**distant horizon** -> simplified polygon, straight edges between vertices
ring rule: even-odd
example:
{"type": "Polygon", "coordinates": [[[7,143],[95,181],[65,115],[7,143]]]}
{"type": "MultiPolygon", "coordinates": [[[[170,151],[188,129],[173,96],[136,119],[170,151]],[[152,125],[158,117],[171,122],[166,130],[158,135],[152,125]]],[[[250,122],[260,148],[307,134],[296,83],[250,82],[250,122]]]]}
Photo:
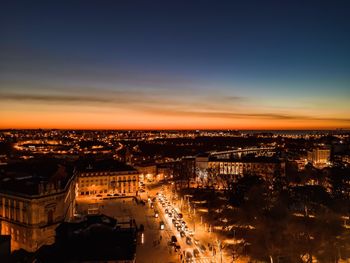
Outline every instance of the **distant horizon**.
{"type": "Polygon", "coordinates": [[[0,128],[0,131],[33,130],[33,131],[38,130],[52,130],[75,131],[170,131],[224,131],[243,131],[248,132],[250,131],[255,132],[266,131],[270,132],[287,131],[314,131],[316,132],[321,131],[325,132],[332,131],[337,131],[350,132],[350,128],[321,129],[84,129],[64,128],[0,128]]]}

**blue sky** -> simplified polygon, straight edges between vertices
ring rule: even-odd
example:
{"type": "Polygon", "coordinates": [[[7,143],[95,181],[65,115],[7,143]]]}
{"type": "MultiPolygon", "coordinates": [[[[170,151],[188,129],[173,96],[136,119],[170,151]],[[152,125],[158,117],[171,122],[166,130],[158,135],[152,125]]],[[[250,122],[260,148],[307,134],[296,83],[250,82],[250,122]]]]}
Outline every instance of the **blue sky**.
{"type": "Polygon", "coordinates": [[[5,1],[0,11],[0,101],[0,114],[8,117],[4,127],[27,127],[29,118],[32,127],[81,127],[134,128],[153,128],[181,128],[185,119],[186,125],[182,128],[311,128],[350,127],[349,115],[350,109],[350,3],[346,1],[29,1],[5,1]],[[40,122],[43,117],[50,118],[55,115],[62,123],[40,122]],[[93,122],[91,116],[108,120],[113,116],[113,122],[93,122]],[[68,112],[73,116],[78,110],[80,116],[75,116],[65,123],[68,112]],[[139,116],[146,118],[149,122],[140,121],[139,116]],[[173,120],[164,121],[164,114],[173,120]],[[57,117],[61,111],[66,115],[57,117]]]}

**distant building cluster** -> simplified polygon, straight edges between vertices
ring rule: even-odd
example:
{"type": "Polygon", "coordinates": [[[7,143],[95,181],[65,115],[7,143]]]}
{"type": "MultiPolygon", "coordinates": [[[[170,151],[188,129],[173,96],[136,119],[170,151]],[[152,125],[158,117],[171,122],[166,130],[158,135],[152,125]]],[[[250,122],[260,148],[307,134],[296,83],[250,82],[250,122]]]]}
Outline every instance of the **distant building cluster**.
{"type": "MultiPolygon", "coordinates": [[[[228,190],[225,179],[236,180],[248,175],[254,175],[270,181],[278,176],[286,176],[288,170],[295,169],[296,179],[293,183],[294,187],[302,184],[323,185],[330,192],[330,184],[313,175],[319,172],[328,173],[331,168],[336,167],[342,169],[350,164],[349,134],[345,133],[333,134],[281,132],[277,134],[265,132],[249,133],[245,131],[82,131],[41,130],[36,131],[3,131],[0,135],[0,242],[10,242],[12,251],[22,249],[30,253],[37,251],[46,246],[57,247],[57,232],[59,241],[65,240],[64,235],[68,235],[67,240],[74,242],[75,231],[85,232],[87,224],[94,227],[99,223],[83,220],[77,224],[79,201],[93,205],[99,200],[107,199],[139,197],[146,194],[145,183],[161,183],[171,181],[176,187],[211,188],[218,191],[228,190]],[[301,177],[309,175],[308,179],[301,177]]],[[[128,226],[129,230],[121,230],[120,225],[111,219],[106,219],[109,223],[103,223],[110,233],[124,234],[129,238],[133,236],[134,226],[128,226]],[[117,224],[119,231],[114,231],[117,224]]],[[[93,213],[100,212],[90,205],[86,211],[93,213]]],[[[68,247],[61,244],[58,251],[69,251],[68,247]]],[[[131,260],[132,250],[126,259],[131,260]]],[[[340,188],[339,194],[347,191],[340,188]]],[[[112,239],[113,243],[121,241],[112,239]]]]}
{"type": "Polygon", "coordinates": [[[308,151],[307,155],[307,159],[309,163],[310,163],[316,167],[323,167],[328,166],[330,165],[331,157],[331,150],[326,148],[316,148],[309,151],[308,151]]]}

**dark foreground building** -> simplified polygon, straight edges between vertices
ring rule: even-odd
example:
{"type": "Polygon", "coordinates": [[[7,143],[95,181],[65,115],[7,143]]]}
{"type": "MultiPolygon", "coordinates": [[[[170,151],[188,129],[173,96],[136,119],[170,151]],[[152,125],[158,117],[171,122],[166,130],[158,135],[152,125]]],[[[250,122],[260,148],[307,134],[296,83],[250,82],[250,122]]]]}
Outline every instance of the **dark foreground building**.
{"type": "Polygon", "coordinates": [[[62,223],[56,230],[56,242],[52,245],[43,246],[36,253],[27,253],[23,251],[19,251],[12,255],[12,262],[35,262],[39,263],[50,262],[54,263],[57,262],[87,262],[132,263],[136,262],[135,256],[136,254],[136,240],[137,230],[133,221],[123,223],[119,223],[113,218],[103,215],[90,215],[80,222],[62,223]]]}
{"type": "Polygon", "coordinates": [[[75,207],[75,178],[72,166],[60,161],[52,159],[41,158],[33,160],[23,160],[11,162],[0,170],[0,235],[11,235],[11,250],[24,249],[32,253],[44,245],[49,245],[53,243],[55,239],[55,230],[58,225],[73,218],[75,207]]]}

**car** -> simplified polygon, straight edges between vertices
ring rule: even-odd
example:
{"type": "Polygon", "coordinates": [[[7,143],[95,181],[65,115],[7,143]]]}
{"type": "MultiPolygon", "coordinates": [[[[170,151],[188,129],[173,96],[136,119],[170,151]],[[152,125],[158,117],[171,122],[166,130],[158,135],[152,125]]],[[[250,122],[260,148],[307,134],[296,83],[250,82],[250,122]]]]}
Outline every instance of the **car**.
{"type": "Polygon", "coordinates": [[[107,196],[112,196],[112,194],[107,194],[107,196]]]}
{"type": "Polygon", "coordinates": [[[158,210],[155,210],[154,213],[154,217],[157,218],[159,217],[159,213],[158,210]]]}
{"type": "Polygon", "coordinates": [[[200,253],[198,249],[197,248],[193,250],[193,254],[195,258],[199,257],[200,253]]]}
{"type": "Polygon", "coordinates": [[[168,213],[168,209],[166,207],[165,212],[166,213],[168,213]]]}
{"type": "Polygon", "coordinates": [[[119,194],[117,193],[112,196],[119,196],[119,194]]]}
{"type": "Polygon", "coordinates": [[[100,194],[96,195],[96,197],[103,197],[101,196],[103,195],[100,194]]]}
{"type": "Polygon", "coordinates": [[[176,219],[173,218],[172,221],[172,222],[175,226],[176,222],[176,219]]]}
{"type": "Polygon", "coordinates": [[[200,243],[198,246],[202,253],[203,251],[203,254],[206,250],[206,247],[202,244],[200,243]]]}
{"type": "Polygon", "coordinates": [[[186,251],[186,252],[185,256],[186,254],[185,258],[187,263],[193,262],[193,257],[191,252],[190,251],[186,251]]]}
{"type": "Polygon", "coordinates": [[[171,244],[173,244],[177,243],[177,239],[176,236],[172,235],[174,236],[171,236],[171,244]]]}
{"type": "Polygon", "coordinates": [[[193,243],[194,241],[195,245],[199,245],[199,240],[194,238],[193,239],[193,243]]]}
{"type": "Polygon", "coordinates": [[[181,221],[181,226],[185,227],[186,226],[186,222],[185,221],[181,221]]]}
{"type": "Polygon", "coordinates": [[[140,190],[138,191],[142,193],[146,191],[144,189],[140,189],[140,190]]]}
{"type": "Polygon", "coordinates": [[[172,216],[172,213],[168,213],[168,215],[171,219],[172,216]]]}
{"type": "Polygon", "coordinates": [[[165,225],[163,221],[160,221],[160,230],[164,230],[165,229],[165,225]]]}
{"type": "Polygon", "coordinates": [[[180,231],[180,235],[181,237],[185,237],[186,236],[184,231],[180,231]]]}
{"type": "Polygon", "coordinates": [[[181,213],[179,213],[178,216],[179,218],[183,218],[183,214],[181,213]]]}
{"type": "Polygon", "coordinates": [[[190,237],[186,237],[186,244],[191,245],[192,245],[192,239],[190,237]]]}
{"type": "Polygon", "coordinates": [[[176,244],[174,246],[175,252],[180,251],[181,248],[180,245],[176,244]]]}
{"type": "Polygon", "coordinates": [[[178,231],[182,231],[182,227],[180,226],[178,226],[177,229],[178,231]]]}

